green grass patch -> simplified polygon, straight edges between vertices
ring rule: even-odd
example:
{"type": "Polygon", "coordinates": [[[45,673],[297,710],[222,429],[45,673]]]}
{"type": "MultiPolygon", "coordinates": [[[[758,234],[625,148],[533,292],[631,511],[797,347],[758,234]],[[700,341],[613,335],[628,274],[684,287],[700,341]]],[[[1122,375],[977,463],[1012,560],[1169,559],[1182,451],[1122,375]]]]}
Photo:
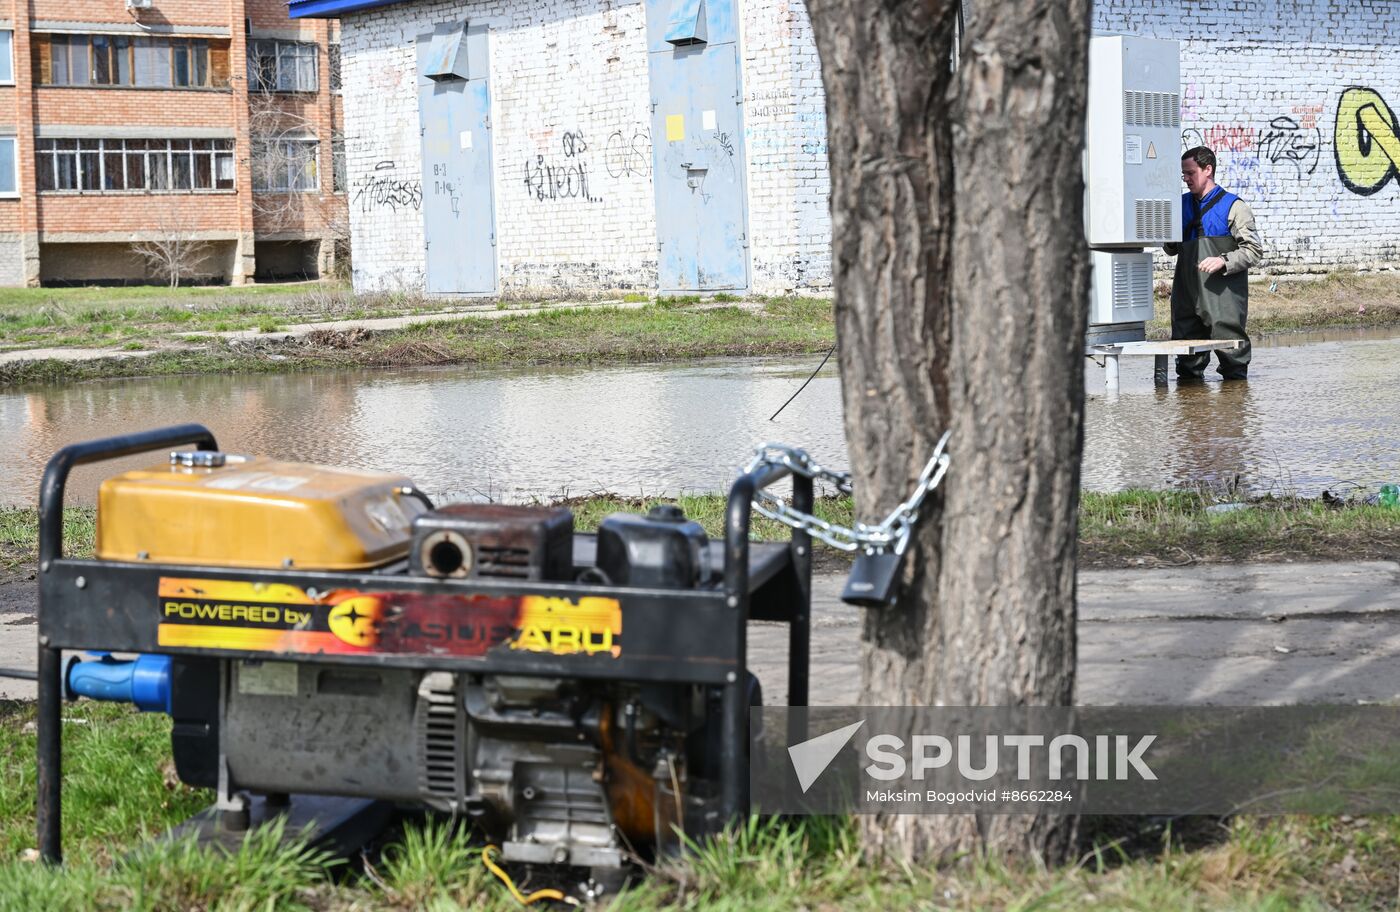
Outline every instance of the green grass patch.
{"type": "MultiPolygon", "coordinates": [[[[418,324],[398,330],[374,333],[362,330],[320,331],[295,340],[266,340],[234,347],[217,340],[206,340],[199,350],[160,351],[146,358],[70,362],[54,360],[16,362],[0,365],[0,385],[70,382],[94,379],[198,373],[258,373],[357,367],[389,367],[460,364],[485,366],[655,362],[715,356],[756,356],[810,353],[827,350],[835,336],[830,302],[817,299],[782,299],[765,305],[761,312],[696,304],[667,303],[637,308],[557,308],[530,314],[510,314],[497,318],[465,316],[461,319],[418,324]]],[[[282,317],[265,313],[255,321],[245,317],[213,323],[212,328],[242,328],[246,325],[283,326],[282,317]]],[[[185,335],[191,327],[181,323],[177,335],[185,335]]]]}
{"type": "MultiPolygon", "coordinates": [[[[177,781],[170,755],[170,719],[162,714],[139,713],[124,705],[82,701],[63,708],[64,768],[63,828],[66,853],[72,858],[109,857],[185,819],[209,803],[213,792],[189,788],[177,781]]],[[[0,701],[0,755],[6,775],[0,778],[0,860],[13,858],[35,845],[33,814],[35,795],[36,739],[33,728],[35,704],[0,701]]]]}
{"type": "MultiPolygon", "coordinates": [[[[33,565],[38,555],[38,510],[24,508],[0,508],[0,581],[24,565],[33,565]]],[[[96,508],[72,507],[64,510],[64,547],[66,556],[90,557],[95,546],[96,508]]]]}
{"type": "MultiPolygon", "coordinates": [[[[605,906],[617,912],[650,912],[663,909],[752,910],[824,909],[1033,910],[1278,910],[1392,907],[1395,869],[1400,865],[1400,818],[1294,817],[1269,818],[1187,818],[1173,831],[1147,819],[1084,820],[1078,862],[1058,867],[975,857],[949,868],[875,863],[863,854],[857,822],[847,818],[808,818],[784,822],[754,818],[647,871],[646,876],[605,906]]],[[[16,859],[33,842],[29,803],[0,808],[5,841],[0,859],[0,908],[59,910],[155,909],[440,910],[478,909],[494,912],[521,908],[482,864],[483,844],[444,818],[409,823],[354,871],[298,843],[283,844],[278,825],[255,831],[233,852],[152,838],[209,798],[208,793],[168,789],[158,771],[164,763],[150,718],[121,707],[74,706],[90,724],[65,726],[68,803],[107,797],[118,807],[86,806],[65,830],[68,863],[56,869],[16,859]],[[120,763],[103,741],[131,744],[135,749],[120,763]],[[103,770],[113,781],[100,787],[90,777],[103,770]]],[[[12,711],[0,721],[0,749],[32,755],[34,736],[23,733],[22,714],[12,711]]],[[[509,871],[525,893],[544,886],[574,886],[570,878],[512,867],[509,871]]]]}
{"type": "Polygon", "coordinates": [[[1315,499],[1290,497],[1263,497],[1244,501],[1244,508],[1222,513],[1211,511],[1218,498],[1206,490],[1191,492],[1136,491],[1082,494],[1080,517],[1080,562],[1086,566],[1122,566],[1246,560],[1359,560],[1392,559],[1400,555],[1400,509],[1358,502],[1330,503],[1315,499]]]}

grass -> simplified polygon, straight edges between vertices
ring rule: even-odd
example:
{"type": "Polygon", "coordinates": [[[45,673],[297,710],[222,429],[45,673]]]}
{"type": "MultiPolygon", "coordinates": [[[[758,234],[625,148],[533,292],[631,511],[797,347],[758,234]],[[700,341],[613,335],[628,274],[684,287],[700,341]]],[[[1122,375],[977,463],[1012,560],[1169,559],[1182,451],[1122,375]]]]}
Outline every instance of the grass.
{"type": "MultiPolygon", "coordinates": [[[[26,564],[32,566],[38,558],[38,513],[36,509],[0,508],[0,582],[26,564]]],[[[64,542],[65,554],[77,556],[91,556],[95,545],[96,513],[94,508],[66,508],[64,515],[64,542]]]]}
{"type": "MultiPolygon", "coordinates": [[[[830,301],[786,297],[765,302],[759,310],[670,301],[633,309],[602,307],[554,309],[534,314],[510,314],[497,318],[465,316],[459,320],[419,324],[398,330],[372,333],[362,329],[343,331],[321,330],[293,340],[255,340],[234,344],[205,339],[199,348],[161,351],[140,359],[81,361],[37,360],[0,364],[0,385],[76,381],[90,379],[196,373],[260,373],[333,368],[463,364],[480,366],[641,362],[720,356],[757,356],[825,351],[835,336],[830,301]]],[[[271,331],[282,326],[272,314],[248,315],[248,323],[271,331]]]]}
{"type": "Polygon", "coordinates": [[[336,319],[352,319],[451,310],[444,302],[415,296],[386,294],[357,296],[345,284],[262,285],[168,289],[161,287],[0,288],[0,347],[114,346],[123,341],[141,341],[149,347],[167,346],[186,333],[243,330],[275,331],[280,325],[336,319]]]}
{"type": "Polygon", "coordinates": [[[1080,566],[1113,567],[1250,560],[1372,560],[1400,558],[1400,508],[1367,505],[1358,498],[1336,503],[1297,497],[1263,497],[1247,501],[1248,508],[1224,513],[1209,512],[1217,497],[1208,491],[1132,491],[1112,493],[1083,492],[1081,499],[1080,524],[1080,566]]]}
{"type": "MultiPolygon", "coordinates": [[[[140,714],[123,705],[82,701],[64,709],[64,784],[63,828],[66,852],[70,857],[112,860],[123,848],[162,830],[207,806],[212,793],[183,786],[176,778],[170,757],[170,719],[162,714],[140,714]]],[[[12,859],[34,844],[33,807],[35,784],[35,736],[32,726],[35,704],[0,701],[0,758],[6,774],[0,778],[0,859],[12,859]]]]}
{"type": "MultiPolygon", "coordinates": [[[[780,822],[755,818],[650,869],[647,877],[606,905],[617,912],[648,912],[667,908],[730,910],[843,909],[1190,910],[1273,910],[1392,907],[1400,858],[1400,817],[1187,818],[1173,831],[1152,820],[1081,820],[1082,853],[1077,864],[1051,868],[1026,862],[971,858],[950,869],[875,863],[862,856],[857,824],[846,818],[807,818],[780,822]]],[[[519,909],[507,890],[481,866],[482,843],[446,819],[410,820],[382,846],[372,847],[359,866],[339,864],[301,843],[283,844],[278,826],[252,832],[238,851],[197,847],[193,842],[152,839],[209,801],[210,794],[170,782],[167,720],[122,707],[80,701],[68,711],[65,729],[65,867],[56,870],[21,859],[33,856],[32,803],[35,741],[30,704],[0,703],[0,748],[8,775],[0,783],[0,910],[202,909],[395,910],[519,909]]],[[[522,890],[535,890],[550,873],[513,870],[522,890]]]]}

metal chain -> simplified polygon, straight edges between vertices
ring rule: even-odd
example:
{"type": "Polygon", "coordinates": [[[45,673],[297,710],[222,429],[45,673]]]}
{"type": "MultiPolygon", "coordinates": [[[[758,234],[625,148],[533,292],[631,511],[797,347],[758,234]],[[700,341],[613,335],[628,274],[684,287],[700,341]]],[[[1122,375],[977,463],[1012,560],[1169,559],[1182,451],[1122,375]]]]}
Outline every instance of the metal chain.
{"type": "MultiPolygon", "coordinates": [[[[762,515],[799,531],[806,532],[837,549],[850,552],[861,550],[872,553],[890,550],[901,555],[906,548],[918,518],[918,512],[929,492],[937,488],[946,473],[950,460],[945,450],[951,433],[944,432],[923,470],[910,497],[896,507],[882,522],[872,525],[858,522],[853,529],[829,522],[790,506],[779,497],[762,488],[754,493],[754,510],[762,515]]],[[[742,472],[747,474],[765,466],[782,466],[799,476],[829,481],[844,495],[853,492],[850,473],[827,469],[816,462],[804,450],[783,444],[766,442],[756,447],[754,457],[742,472]]]]}

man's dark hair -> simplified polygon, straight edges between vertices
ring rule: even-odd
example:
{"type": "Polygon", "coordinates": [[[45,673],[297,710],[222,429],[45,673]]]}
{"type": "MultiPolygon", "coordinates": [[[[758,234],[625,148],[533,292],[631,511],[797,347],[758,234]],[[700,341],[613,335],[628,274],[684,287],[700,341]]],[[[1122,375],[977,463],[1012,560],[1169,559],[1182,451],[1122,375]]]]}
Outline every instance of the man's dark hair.
{"type": "Polygon", "coordinates": [[[1202,169],[1209,167],[1215,170],[1216,164],[1216,157],[1212,150],[1204,146],[1199,146],[1186,151],[1181,157],[1183,161],[1190,159],[1194,160],[1198,167],[1202,169]]]}

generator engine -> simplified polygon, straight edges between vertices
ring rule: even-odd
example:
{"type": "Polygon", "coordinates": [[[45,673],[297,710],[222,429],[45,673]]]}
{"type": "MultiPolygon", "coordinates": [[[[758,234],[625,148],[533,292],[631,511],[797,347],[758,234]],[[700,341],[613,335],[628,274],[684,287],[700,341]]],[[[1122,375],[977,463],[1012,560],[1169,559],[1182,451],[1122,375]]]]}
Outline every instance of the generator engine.
{"type": "MultiPolygon", "coordinates": [[[[185,783],[219,789],[219,807],[234,821],[252,794],[275,802],[300,792],[379,799],[468,816],[499,844],[507,861],[565,864],[603,870],[677,846],[678,834],[717,829],[720,803],[718,739],[722,686],[560,672],[580,656],[606,658],[622,649],[619,601],[587,595],[592,587],[633,587],[663,598],[666,591],[714,589],[721,577],[702,528],[673,507],[607,517],[594,537],[575,534],[572,513],[556,508],[463,503],[436,508],[403,477],[208,452],[183,452],[164,465],[111,477],[100,487],[96,559],[127,564],[159,564],[159,644],[177,653],[141,659],[165,664],[165,681],[146,702],[172,713],[175,767],[185,783]],[[501,653],[538,663],[524,673],[477,672],[461,659],[501,653]],[[269,581],[249,570],[299,574],[296,584],[269,581]]],[[[127,666],[106,658],[70,666],[64,679],[72,694],[108,695],[127,666]]],[[[759,701],[757,681],[749,677],[749,702],[759,701]]]]}

